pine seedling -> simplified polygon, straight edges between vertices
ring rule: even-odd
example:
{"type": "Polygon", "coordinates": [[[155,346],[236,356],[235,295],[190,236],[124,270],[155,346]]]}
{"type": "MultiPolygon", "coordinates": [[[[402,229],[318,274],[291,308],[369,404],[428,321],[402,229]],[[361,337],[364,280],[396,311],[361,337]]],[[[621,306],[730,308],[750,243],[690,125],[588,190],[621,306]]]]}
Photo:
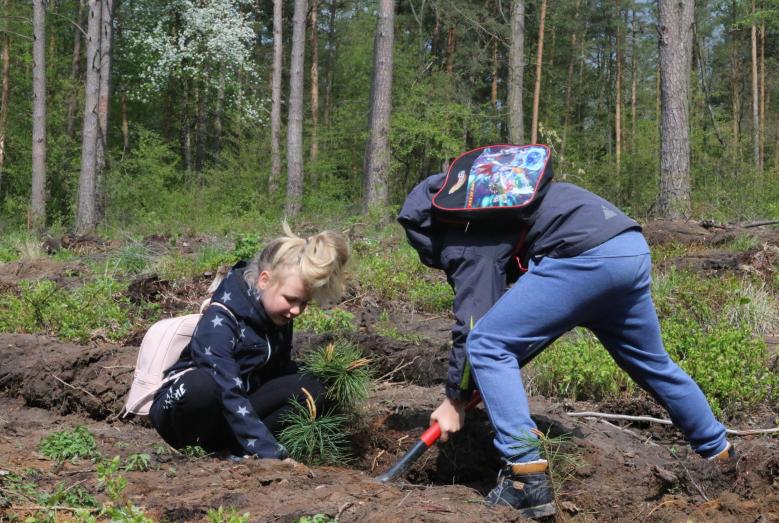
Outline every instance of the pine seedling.
{"type": "Polygon", "coordinates": [[[339,340],[321,349],[310,353],[306,359],[304,364],[306,371],[322,380],[327,386],[327,397],[336,402],[341,409],[347,411],[368,397],[372,384],[373,371],[370,366],[370,359],[363,357],[362,352],[353,344],[345,340],[339,340]]]}
{"type": "Polygon", "coordinates": [[[290,401],[292,407],[291,411],[284,416],[283,421],[286,425],[279,437],[279,441],[287,450],[291,458],[309,465],[332,464],[343,463],[346,459],[346,449],[348,442],[345,430],[347,417],[329,412],[319,416],[312,396],[304,387],[302,389],[306,397],[306,406],[294,399],[290,401]]]}
{"type": "Polygon", "coordinates": [[[581,459],[571,451],[571,434],[565,434],[552,437],[535,428],[532,433],[538,438],[526,435],[514,437],[518,444],[512,448],[536,448],[541,455],[548,463],[548,471],[555,494],[559,491],[566,482],[572,478],[575,472],[582,464],[581,459]]]}

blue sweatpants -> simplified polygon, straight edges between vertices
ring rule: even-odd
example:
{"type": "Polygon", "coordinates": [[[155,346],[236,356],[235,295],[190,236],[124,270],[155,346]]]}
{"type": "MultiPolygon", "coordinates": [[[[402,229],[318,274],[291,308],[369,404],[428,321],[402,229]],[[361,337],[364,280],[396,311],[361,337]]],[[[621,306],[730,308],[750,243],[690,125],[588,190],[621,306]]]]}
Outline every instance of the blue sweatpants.
{"type": "Polygon", "coordinates": [[[695,451],[704,457],[712,457],[726,448],[725,427],[716,420],[701,389],[668,355],[662,342],[658,320],[650,292],[651,262],[648,245],[640,232],[628,231],[573,258],[542,258],[530,261],[528,272],[519,279],[475,326],[468,338],[467,350],[471,367],[495,431],[495,446],[505,460],[514,463],[541,459],[536,446],[528,443],[535,425],[530,416],[529,407],[520,372],[521,367],[561,335],[577,326],[585,326],[596,335],[620,367],[667,410],[673,423],[682,431],[695,451]]]}

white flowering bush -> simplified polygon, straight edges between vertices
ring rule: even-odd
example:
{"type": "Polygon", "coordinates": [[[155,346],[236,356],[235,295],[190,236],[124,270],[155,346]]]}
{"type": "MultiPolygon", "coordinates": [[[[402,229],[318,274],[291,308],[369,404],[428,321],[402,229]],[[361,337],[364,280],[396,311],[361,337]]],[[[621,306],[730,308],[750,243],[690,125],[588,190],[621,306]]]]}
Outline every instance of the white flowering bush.
{"type": "Polygon", "coordinates": [[[261,122],[266,97],[261,95],[261,73],[252,55],[258,37],[253,27],[253,2],[249,0],[132,0],[122,3],[121,56],[126,65],[127,85],[132,86],[128,94],[132,100],[148,103],[152,95],[159,93],[172,83],[196,86],[205,100],[213,100],[222,89],[226,108],[238,111],[242,116],[255,122],[261,122]]]}

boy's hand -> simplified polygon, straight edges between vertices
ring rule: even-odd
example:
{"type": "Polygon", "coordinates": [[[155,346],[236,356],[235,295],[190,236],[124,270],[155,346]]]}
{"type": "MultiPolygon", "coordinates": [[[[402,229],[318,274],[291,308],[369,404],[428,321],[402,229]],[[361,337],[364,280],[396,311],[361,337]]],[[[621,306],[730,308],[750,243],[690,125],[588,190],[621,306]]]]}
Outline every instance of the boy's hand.
{"type": "Polygon", "coordinates": [[[466,402],[446,398],[436,410],[430,415],[430,425],[437,421],[441,430],[440,442],[446,442],[450,433],[457,432],[463,427],[465,416],[464,407],[466,402]]]}

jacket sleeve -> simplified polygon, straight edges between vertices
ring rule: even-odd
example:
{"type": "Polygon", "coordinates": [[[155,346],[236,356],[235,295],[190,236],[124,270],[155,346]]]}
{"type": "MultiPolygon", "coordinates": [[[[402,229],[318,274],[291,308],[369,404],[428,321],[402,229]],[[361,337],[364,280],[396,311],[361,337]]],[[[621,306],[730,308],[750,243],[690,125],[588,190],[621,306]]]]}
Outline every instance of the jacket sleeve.
{"type": "Polygon", "coordinates": [[[470,376],[470,366],[467,360],[466,341],[471,328],[492,306],[500,298],[506,287],[506,274],[501,264],[493,259],[475,254],[472,249],[466,247],[457,250],[456,254],[445,259],[446,270],[449,281],[455,292],[453,311],[456,320],[452,328],[452,343],[446,387],[446,397],[457,400],[469,399],[475,385],[470,376]]]}
{"type": "Polygon", "coordinates": [[[261,458],[275,458],[282,459],[286,457],[286,450],[277,441],[255,412],[245,392],[247,386],[240,375],[240,368],[234,357],[234,349],[240,330],[234,319],[225,311],[215,307],[210,307],[205,312],[200,321],[190,344],[192,359],[198,367],[211,370],[221,392],[223,413],[235,437],[247,454],[254,454],[261,458]]]}

